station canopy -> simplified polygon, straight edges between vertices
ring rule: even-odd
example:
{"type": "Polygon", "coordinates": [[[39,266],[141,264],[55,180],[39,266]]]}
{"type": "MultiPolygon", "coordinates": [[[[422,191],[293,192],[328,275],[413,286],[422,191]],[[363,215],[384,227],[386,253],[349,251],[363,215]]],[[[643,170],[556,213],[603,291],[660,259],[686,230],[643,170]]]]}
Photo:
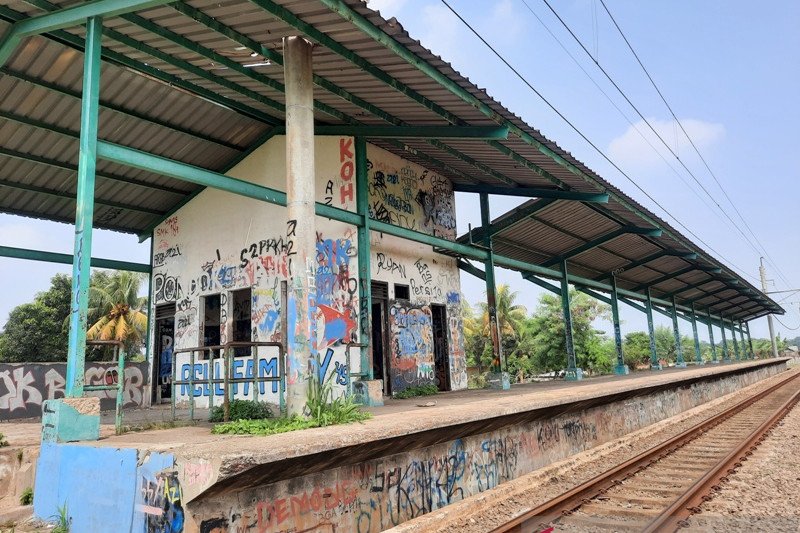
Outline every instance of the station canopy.
{"type": "MultiPolygon", "coordinates": [[[[649,286],[654,297],[671,297],[738,321],[784,311],[749,283],[517,117],[409,35],[395,19],[386,20],[360,0],[195,0],[187,2],[140,2],[147,9],[104,18],[100,99],[99,139],[217,172],[224,173],[269,137],[283,132],[285,115],[282,37],[302,34],[315,44],[313,63],[316,131],[361,135],[377,145],[451,179],[455,190],[527,196],[532,200],[459,241],[480,243],[484,230],[492,232],[495,254],[558,270],[563,260],[568,260],[570,275],[608,283],[614,271],[619,288],[642,293],[649,286]],[[444,128],[438,137],[414,131],[419,126],[444,128]]],[[[75,26],[25,38],[0,71],[0,210],[12,214],[72,223],[74,218],[85,26],[75,26]]],[[[99,159],[95,193],[95,227],[150,236],[154,227],[203,188],[187,182],[99,159]]],[[[0,5],[0,33],[16,22],[84,3],[67,1],[17,0],[0,5]]]]}

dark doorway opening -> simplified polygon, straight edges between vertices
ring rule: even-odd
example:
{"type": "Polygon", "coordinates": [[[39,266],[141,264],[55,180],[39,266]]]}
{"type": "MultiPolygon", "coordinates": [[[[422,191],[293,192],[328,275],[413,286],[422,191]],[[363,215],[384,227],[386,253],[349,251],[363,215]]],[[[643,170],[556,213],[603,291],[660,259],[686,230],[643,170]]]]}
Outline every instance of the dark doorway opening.
{"type": "Polygon", "coordinates": [[[446,391],[450,390],[450,382],[449,353],[447,335],[447,320],[446,309],[444,305],[436,304],[431,305],[433,332],[434,354],[434,362],[435,378],[437,386],[440,391],[446,391]]]}
{"type": "MultiPolygon", "coordinates": [[[[232,341],[237,342],[250,342],[252,339],[252,292],[250,288],[235,291],[231,293],[232,303],[232,341]]],[[[234,349],[234,357],[251,356],[251,349],[246,347],[238,347],[234,349]]]]}
{"type": "Polygon", "coordinates": [[[389,368],[389,351],[387,347],[388,317],[388,283],[373,281],[371,285],[372,306],[371,315],[371,328],[372,366],[374,378],[383,379],[383,391],[385,395],[391,394],[391,384],[389,368]]]}
{"type": "Polygon", "coordinates": [[[152,403],[167,403],[171,397],[171,388],[174,345],[175,316],[176,308],[174,303],[155,306],[155,354],[153,368],[155,386],[152,389],[152,403]]]}
{"type": "MultiPolygon", "coordinates": [[[[221,339],[221,329],[220,331],[222,313],[221,304],[221,294],[207,296],[203,298],[203,346],[216,346],[220,345],[221,339]]],[[[214,350],[214,357],[218,357],[219,351],[214,350]]],[[[208,352],[205,352],[202,357],[208,359],[208,352]]]]}

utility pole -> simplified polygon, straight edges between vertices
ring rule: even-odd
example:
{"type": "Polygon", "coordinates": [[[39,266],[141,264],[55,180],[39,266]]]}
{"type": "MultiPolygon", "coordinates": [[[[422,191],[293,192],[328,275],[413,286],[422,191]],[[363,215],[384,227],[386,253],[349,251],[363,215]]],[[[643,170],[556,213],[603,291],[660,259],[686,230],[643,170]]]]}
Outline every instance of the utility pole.
{"type": "MultiPolygon", "coordinates": [[[[768,326],[770,335],[773,357],[778,358],[777,344],[774,332],[773,318],[771,314],[767,315],[768,321],[768,326]]],[[[768,293],[767,286],[767,282],[764,265],[764,259],[762,256],[760,259],[760,276],[762,287],[762,293],[767,294],[768,293]]]]}

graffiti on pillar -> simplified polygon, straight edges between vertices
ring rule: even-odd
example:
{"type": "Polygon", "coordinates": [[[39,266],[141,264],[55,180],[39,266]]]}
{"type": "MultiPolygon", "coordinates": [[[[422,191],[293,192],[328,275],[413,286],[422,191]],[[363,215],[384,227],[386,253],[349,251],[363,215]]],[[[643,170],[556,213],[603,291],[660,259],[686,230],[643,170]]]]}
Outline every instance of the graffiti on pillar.
{"type": "Polygon", "coordinates": [[[144,514],[144,532],[149,533],[181,533],[184,528],[185,517],[182,502],[182,491],[177,472],[159,472],[154,477],[144,474],[140,476],[140,481],[137,510],[144,514]]]}
{"type": "MultiPolygon", "coordinates": [[[[66,363],[22,363],[20,364],[0,364],[0,419],[25,418],[41,416],[41,407],[44,400],[60,398],[64,397],[66,367],[66,363]]],[[[147,363],[127,363],[125,370],[123,389],[123,402],[126,407],[141,407],[144,403],[145,376],[147,372],[147,363]]],[[[113,362],[87,363],[85,370],[85,385],[113,385],[119,382],[117,364],[113,362]]],[[[101,410],[110,410],[115,408],[116,390],[108,391],[87,391],[85,395],[101,397],[101,410]]]]}

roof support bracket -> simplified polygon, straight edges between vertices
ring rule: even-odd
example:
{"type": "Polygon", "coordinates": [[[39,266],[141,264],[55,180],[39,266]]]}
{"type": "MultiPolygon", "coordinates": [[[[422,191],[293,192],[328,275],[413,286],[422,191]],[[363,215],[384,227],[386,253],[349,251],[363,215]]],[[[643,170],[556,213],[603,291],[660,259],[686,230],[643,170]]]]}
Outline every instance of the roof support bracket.
{"type": "Polygon", "coordinates": [[[586,193],[555,189],[522,187],[505,187],[477,184],[479,185],[470,185],[454,184],[453,189],[458,192],[481,193],[497,195],[568,200],[572,200],[593,203],[608,203],[610,196],[606,193],[586,193]]]}
{"type": "Polygon", "coordinates": [[[597,247],[618,237],[624,234],[633,234],[656,237],[662,235],[662,230],[655,228],[643,228],[637,227],[625,226],[583,244],[545,262],[543,266],[547,267],[555,265],[565,260],[576,256],[597,247]]]}

